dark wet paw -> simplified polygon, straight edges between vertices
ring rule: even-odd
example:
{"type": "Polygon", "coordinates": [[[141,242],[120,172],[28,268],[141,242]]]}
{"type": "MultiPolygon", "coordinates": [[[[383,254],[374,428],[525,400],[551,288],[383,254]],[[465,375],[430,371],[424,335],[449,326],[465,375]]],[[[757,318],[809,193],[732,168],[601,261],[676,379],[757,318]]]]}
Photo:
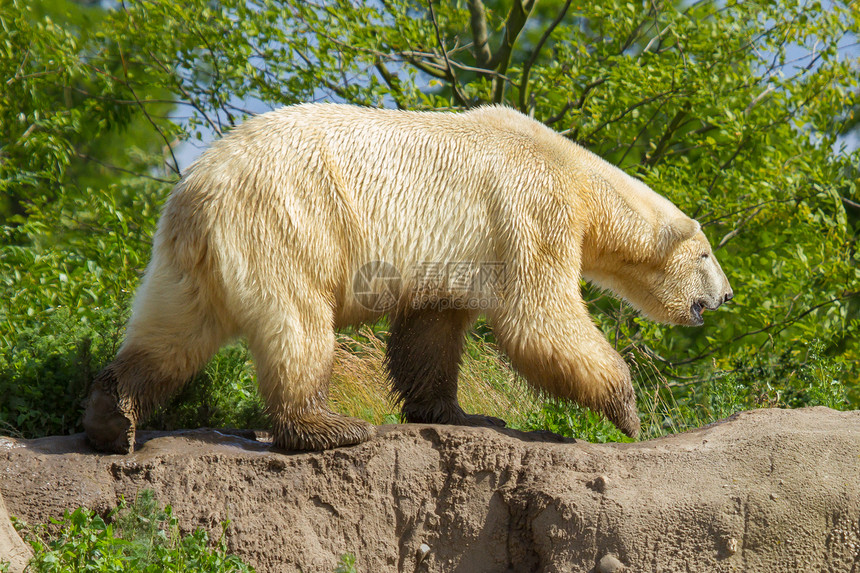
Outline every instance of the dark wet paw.
{"type": "Polygon", "coordinates": [[[133,451],[135,436],[135,426],[134,421],[120,410],[117,400],[109,393],[95,387],[89,396],[83,422],[88,441],[95,449],[106,452],[121,454],[127,454],[133,451]]]}
{"type": "Polygon", "coordinates": [[[359,444],[368,440],[377,435],[375,426],[363,420],[344,416],[329,412],[325,412],[317,415],[308,415],[298,420],[292,420],[284,423],[281,429],[274,432],[273,447],[283,450],[292,451],[318,451],[359,444]]]}
{"type": "Polygon", "coordinates": [[[470,426],[485,427],[498,427],[502,428],[506,427],[506,422],[502,419],[490,416],[477,414],[465,414],[466,419],[465,424],[470,426]]]}

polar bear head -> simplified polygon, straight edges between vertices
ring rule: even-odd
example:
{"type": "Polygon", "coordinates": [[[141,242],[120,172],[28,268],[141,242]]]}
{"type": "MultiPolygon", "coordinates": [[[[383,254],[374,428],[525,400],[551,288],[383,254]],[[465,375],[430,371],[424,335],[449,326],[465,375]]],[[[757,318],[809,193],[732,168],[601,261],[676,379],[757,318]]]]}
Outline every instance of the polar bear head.
{"type": "Polygon", "coordinates": [[[582,272],[587,280],[620,296],[647,317],[656,321],[675,325],[702,326],[704,310],[714,310],[733,297],[733,291],[698,222],[684,214],[672,203],[641,182],[606,164],[599,174],[592,174],[591,180],[596,190],[596,211],[600,213],[584,246],[582,272]]]}
{"type": "Polygon", "coordinates": [[[591,266],[582,270],[588,280],[621,296],[644,315],[652,320],[675,325],[700,326],[704,323],[703,314],[704,310],[714,310],[733,297],[733,291],[698,222],[682,215],[668,222],[662,222],[653,229],[652,240],[634,245],[632,249],[616,248],[602,251],[591,266]]]}
{"type": "Polygon", "coordinates": [[[645,316],[658,322],[687,326],[700,326],[705,323],[702,314],[705,310],[714,310],[734,296],[729,282],[698,223],[690,218],[685,221],[676,221],[658,230],[654,248],[639,250],[631,254],[618,249],[602,253],[598,264],[583,270],[586,279],[619,295],[645,316]]]}
{"type": "Polygon", "coordinates": [[[673,243],[666,254],[650,264],[643,265],[639,270],[648,288],[645,293],[629,293],[631,302],[652,319],[671,324],[691,326],[701,326],[704,322],[702,314],[705,310],[714,310],[733,297],[733,291],[707,239],[696,222],[691,220],[695,225],[696,231],[690,236],[673,243]]]}

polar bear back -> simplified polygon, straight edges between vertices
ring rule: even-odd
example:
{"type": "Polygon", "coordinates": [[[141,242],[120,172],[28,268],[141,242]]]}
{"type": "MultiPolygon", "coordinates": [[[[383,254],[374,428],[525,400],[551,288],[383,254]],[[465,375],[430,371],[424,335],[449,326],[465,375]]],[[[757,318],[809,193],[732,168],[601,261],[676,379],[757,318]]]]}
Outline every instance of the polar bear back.
{"type": "Polygon", "coordinates": [[[175,218],[190,220],[217,245],[211,251],[231,260],[219,261],[227,285],[251,281],[252,259],[283,261],[292,273],[301,271],[328,288],[344,287],[359,266],[373,260],[387,261],[402,272],[421,262],[518,260],[523,244],[532,244],[536,236],[556,236],[568,229],[573,210],[584,210],[580,196],[570,193],[569,182],[578,176],[571,169],[571,154],[584,151],[543,126],[506,108],[482,108],[469,113],[407,112],[322,104],[287,107],[252,118],[212,145],[191,168],[175,190],[166,210],[175,218]]]}

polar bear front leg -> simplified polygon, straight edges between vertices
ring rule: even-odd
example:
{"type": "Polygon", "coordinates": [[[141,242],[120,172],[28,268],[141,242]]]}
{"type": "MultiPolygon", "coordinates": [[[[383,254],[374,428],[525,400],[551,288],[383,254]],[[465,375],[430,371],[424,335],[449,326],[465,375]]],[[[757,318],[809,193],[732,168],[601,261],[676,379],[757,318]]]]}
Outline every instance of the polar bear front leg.
{"type": "Polygon", "coordinates": [[[401,417],[406,422],[482,426],[505,426],[505,421],[490,416],[464,413],[457,400],[458,373],[466,331],[475,319],[474,313],[464,310],[426,308],[428,309],[409,309],[397,313],[392,319],[391,334],[387,348],[385,361],[392,381],[392,393],[401,405],[401,417]]]}
{"type": "Polygon", "coordinates": [[[526,318],[506,313],[501,316],[494,331],[500,344],[511,359],[513,365],[533,387],[554,396],[570,400],[601,413],[629,437],[637,437],[640,427],[635,395],[628,366],[620,355],[615,351],[592,321],[582,301],[578,300],[563,311],[556,309],[547,312],[545,308],[533,308],[526,318]]]}
{"type": "Polygon", "coordinates": [[[265,404],[265,409],[273,424],[273,446],[287,450],[323,450],[364,442],[375,434],[375,427],[366,421],[340,415],[330,410],[327,403],[328,390],[334,356],[335,338],[329,308],[322,296],[318,304],[313,304],[314,297],[310,296],[299,305],[286,301],[255,315],[255,323],[245,327],[257,368],[258,385],[265,404]]]}

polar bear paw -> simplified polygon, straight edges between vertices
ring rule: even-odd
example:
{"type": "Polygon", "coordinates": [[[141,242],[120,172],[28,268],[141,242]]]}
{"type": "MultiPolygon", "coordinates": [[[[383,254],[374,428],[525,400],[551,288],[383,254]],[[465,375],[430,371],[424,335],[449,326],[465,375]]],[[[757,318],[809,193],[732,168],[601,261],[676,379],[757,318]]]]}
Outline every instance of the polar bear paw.
{"type": "Polygon", "coordinates": [[[110,453],[127,454],[133,451],[135,439],[135,423],[132,415],[124,411],[114,391],[109,388],[116,384],[104,384],[112,381],[112,374],[106,369],[95,380],[87,401],[83,422],[88,441],[95,449],[110,453]]]}
{"type": "Polygon", "coordinates": [[[600,405],[600,409],[605,416],[622,432],[629,437],[634,438],[638,436],[641,424],[636,405],[635,395],[631,386],[628,381],[628,384],[617,389],[612,394],[607,401],[600,405]]]}
{"type": "Polygon", "coordinates": [[[358,444],[367,441],[376,435],[376,427],[365,421],[355,418],[340,415],[330,411],[325,410],[320,412],[308,413],[297,419],[293,419],[280,423],[275,422],[273,447],[284,450],[317,451],[358,444]]]}

